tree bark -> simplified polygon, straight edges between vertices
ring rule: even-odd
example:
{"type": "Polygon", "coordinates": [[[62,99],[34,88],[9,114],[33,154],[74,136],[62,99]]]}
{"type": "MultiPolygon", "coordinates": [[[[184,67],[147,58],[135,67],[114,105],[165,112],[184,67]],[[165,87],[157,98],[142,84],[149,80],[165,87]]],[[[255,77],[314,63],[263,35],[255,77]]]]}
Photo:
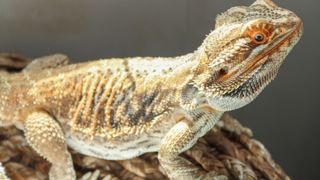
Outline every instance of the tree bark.
{"type": "MultiPolygon", "coordinates": [[[[182,155],[198,166],[202,168],[206,171],[214,171],[220,177],[228,177],[228,179],[243,179],[247,180],[264,179],[270,179],[274,180],[281,179],[290,179],[278,164],[276,164],[269,153],[261,143],[253,138],[251,130],[243,126],[235,119],[226,113],[215,127],[199,140],[196,145],[182,155]]],[[[148,179],[168,179],[160,165],[157,159],[157,153],[148,153],[134,159],[119,161],[109,161],[82,155],[70,149],[72,153],[74,163],[78,178],[85,180],[103,179],[105,180],[110,179],[114,180],[119,179],[133,179],[137,180],[148,179]]],[[[25,140],[22,132],[14,127],[0,127],[0,180],[1,178],[1,162],[4,167],[7,175],[10,179],[17,180],[33,180],[37,179],[41,180],[48,179],[49,163],[32,150],[25,140]]],[[[18,56],[11,56],[0,54],[0,66],[10,69],[19,70],[29,63],[29,59],[18,56]],[[11,57],[18,57],[21,64],[17,65],[9,64],[16,60],[11,57]]]]}

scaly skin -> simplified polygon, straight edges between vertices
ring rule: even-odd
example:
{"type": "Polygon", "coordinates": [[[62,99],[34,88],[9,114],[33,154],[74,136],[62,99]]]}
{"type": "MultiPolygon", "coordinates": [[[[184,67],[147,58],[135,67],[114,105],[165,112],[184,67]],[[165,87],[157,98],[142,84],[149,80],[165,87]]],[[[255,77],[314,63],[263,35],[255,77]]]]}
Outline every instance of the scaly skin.
{"type": "Polygon", "coordinates": [[[27,140],[36,151],[53,164],[50,173],[50,179],[75,179],[75,175],[70,154],[67,150],[67,145],[79,152],[85,154],[111,160],[118,160],[131,158],[147,152],[158,151],[160,163],[170,178],[179,179],[214,178],[215,172],[204,173],[178,154],[188,149],[218,121],[223,112],[237,109],[251,102],[277,74],[279,68],[286,56],[298,41],[302,33],[302,21],[293,13],[279,7],[269,0],[257,0],[254,4],[248,7],[235,7],[218,16],[216,20],[216,28],[207,37],[202,44],[195,52],[182,56],[170,58],[160,58],[142,57],[122,59],[109,59],[73,65],[68,65],[68,59],[62,54],[35,60],[20,73],[12,74],[2,72],[0,80],[0,125],[15,125],[23,129],[27,140]]]}

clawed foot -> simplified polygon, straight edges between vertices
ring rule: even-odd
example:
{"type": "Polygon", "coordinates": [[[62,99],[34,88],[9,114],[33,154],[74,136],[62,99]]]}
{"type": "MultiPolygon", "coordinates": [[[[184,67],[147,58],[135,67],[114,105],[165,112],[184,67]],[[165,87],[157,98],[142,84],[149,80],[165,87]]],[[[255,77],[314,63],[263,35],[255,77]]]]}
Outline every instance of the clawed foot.
{"type": "Polygon", "coordinates": [[[84,174],[81,178],[78,179],[80,180],[98,180],[98,179],[100,175],[100,171],[98,170],[96,170],[92,172],[88,172],[84,174]]]}

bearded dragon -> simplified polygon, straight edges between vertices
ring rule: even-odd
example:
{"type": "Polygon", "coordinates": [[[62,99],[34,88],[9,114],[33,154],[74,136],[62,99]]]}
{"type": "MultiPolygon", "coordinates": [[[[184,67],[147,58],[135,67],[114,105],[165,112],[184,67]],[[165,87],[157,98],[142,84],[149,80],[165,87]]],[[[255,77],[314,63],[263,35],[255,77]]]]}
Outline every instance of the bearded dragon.
{"type": "Polygon", "coordinates": [[[303,26],[301,19],[292,12],[279,7],[270,0],[258,0],[250,6],[234,7],[217,16],[214,30],[204,40],[200,47],[192,53],[176,57],[153,57],[117,58],[70,65],[67,57],[60,55],[36,59],[21,72],[17,73],[2,72],[0,79],[0,126],[14,125],[23,130],[27,141],[35,151],[48,160],[52,165],[49,174],[50,179],[67,180],[76,178],[72,160],[67,146],[83,154],[109,160],[120,160],[129,159],[148,152],[158,152],[158,158],[163,168],[171,179],[197,179],[214,178],[214,173],[202,171],[179,154],[189,149],[201,137],[215,125],[223,113],[245,106],[258,96],[258,95],[276,75],[285,58],[301,37],[303,26]]]}

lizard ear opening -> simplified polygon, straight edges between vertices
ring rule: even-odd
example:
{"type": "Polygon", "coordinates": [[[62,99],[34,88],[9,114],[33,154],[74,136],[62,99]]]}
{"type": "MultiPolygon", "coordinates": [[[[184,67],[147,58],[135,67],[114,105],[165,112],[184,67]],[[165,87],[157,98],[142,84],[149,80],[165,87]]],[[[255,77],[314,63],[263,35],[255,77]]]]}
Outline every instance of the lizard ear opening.
{"type": "Polygon", "coordinates": [[[222,26],[227,25],[231,23],[238,22],[247,12],[247,7],[243,6],[238,6],[240,7],[235,7],[231,8],[225,12],[221,14],[216,17],[216,21],[215,28],[218,28],[222,26]]]}
{"type": "Polygon", "coordinates": [[[274,8],[279,7],[271,0],[258,0],[254,2],[251,6],[260,5],[265,5],[269,7],[274,8]]]}

